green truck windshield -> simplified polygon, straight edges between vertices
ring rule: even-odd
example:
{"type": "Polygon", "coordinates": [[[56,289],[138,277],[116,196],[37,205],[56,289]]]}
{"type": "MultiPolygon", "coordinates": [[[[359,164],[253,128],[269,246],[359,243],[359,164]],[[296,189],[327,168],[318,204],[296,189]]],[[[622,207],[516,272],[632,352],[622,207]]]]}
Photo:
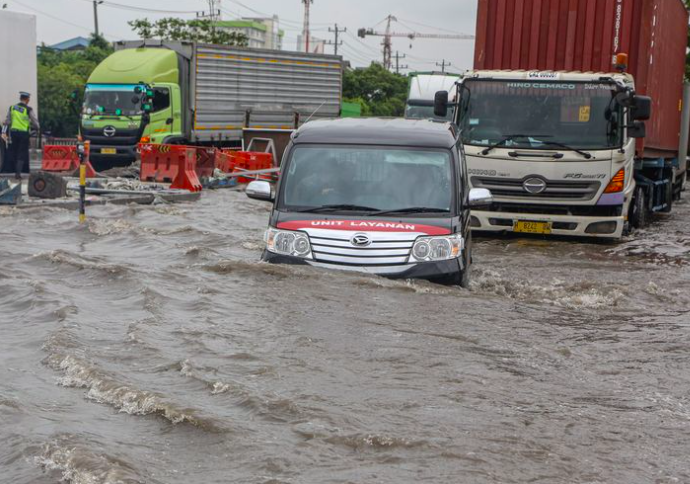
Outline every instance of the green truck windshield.
{"type": "Polygon", "coordinates": [[[83,114],[91,116],[98,115],[111,115],[136,116],[142,113],[140,100],[141,96],[135,93],[135,89],[138,85],[120,85],[90,84],[86,86],[83,110],[83,114]]]}
{"type": "Polygon", "coordinates": [[[460,121],[464,143],[469,145],[490,146],[506,139],[502,146],[535,149],[555,149],[549,142],[564,144],[576,149],[591,150],[616,148],[622,146],[622,111],[612,101],[617,92],[615,84],[559,81],[470,80],[464,81],[460,121]]]}

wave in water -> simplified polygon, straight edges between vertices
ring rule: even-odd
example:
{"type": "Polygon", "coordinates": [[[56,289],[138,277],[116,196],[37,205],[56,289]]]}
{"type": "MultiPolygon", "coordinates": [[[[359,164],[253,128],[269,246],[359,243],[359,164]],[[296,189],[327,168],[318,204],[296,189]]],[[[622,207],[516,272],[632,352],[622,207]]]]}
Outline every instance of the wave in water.
{"type": "Polygon", "coordinates": [[[61,482],[73,484],[141,484],[148,483],[155,484],[159,481],[154,481],[149,478],[143,479],[133,467],[122,460],[98,453],[92,450],[95,446],[89,443],[79,442],[71,435],[61,435],[49,443],[45,444],[42,448],[39,455],[35,457],[35,463],[49,471],[57,471],[61,473],[61,482]]]}
{"type": "Polygon", "coordinates": [[[217,432],[226,431],[220,423],[214,419],[197,415],[197,411],[190,408],[185,408],[166,401],[164,397],[155,393],[138,389],[130,385],[118,381],[114,378],[89,364],[85,361],[72,355],[54,354],[48,357],[46,362],[54,370],[63,372],[64,376],[58,380],[58,384],[67,387],[88,389],[87,398],[100,403],[107,404],[122,412],[134,415],[158,415],[175,424],[186,423],[207,431],[217,432]]]}
{"type": "Polygon", "coordinates": [[[471,287],[474,292],[490,293],[521,301],[547,303],[557,306],[572,309],[580,308],[593,309],[608,307],[616,307],[625,296],[621,289],[599,285],[591,281],[567,282],[553,278],[548,284],[536,284],[531,281],[504,275],[496,271],[483,269],[475,272],[471,287]]]}

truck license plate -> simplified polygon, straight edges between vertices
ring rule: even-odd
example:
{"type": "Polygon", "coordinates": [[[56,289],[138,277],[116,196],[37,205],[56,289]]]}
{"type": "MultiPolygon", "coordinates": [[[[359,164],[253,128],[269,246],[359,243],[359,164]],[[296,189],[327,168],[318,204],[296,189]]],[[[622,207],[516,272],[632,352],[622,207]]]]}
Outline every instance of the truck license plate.
{"type": "Polygon", "coordinates": [[[117,154],[117,149],[113,148],[102,148],[101,150],[101,154],[117,154]]]}
{"type": "Polygon", "coordinates": [[[551,234],[552,227],[550,222],[521,221],[516,221],[514,224],[513,231],[519,233],[546,234],[546,235],[551,234]]]}

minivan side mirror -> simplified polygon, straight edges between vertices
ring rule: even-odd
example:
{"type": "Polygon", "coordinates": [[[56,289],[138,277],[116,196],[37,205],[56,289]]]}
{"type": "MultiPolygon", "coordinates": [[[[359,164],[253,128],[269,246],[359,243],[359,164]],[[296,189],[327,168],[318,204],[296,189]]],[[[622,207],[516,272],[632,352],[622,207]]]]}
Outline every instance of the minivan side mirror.
{"type": "Polygon", "coordinates": [[[481,188],[476,188],[470,190],[469,195],[469,207],[473,209],[477,209],[488,208],[492,205],[493,201],[493,196],[489,189],[481,188]]]}
{"type": "Polygon", "coordinates": [[[449,95],[448,91],[439,91],[435,93],[434,104],[434,115],[438,117],[444,118],[447,116],[448,112],[449,95]]]}
{"type": "Polygon", "coordinates": [[[246,189],[246,193],[247,197],[258,200],[273,202],[275,198],[275,196],[272,184],[267,181],[260,180],[256,180],[249,183],[246,189]]]}
{"type": "Polygon", "coordinates": [[[633,96],[633,102],[630,109],[631,119],[636,120],[643,121],[651,119],[652,109],[652,101],[651,97],[638,95],[633,96]]]}
{"type": "Polygon", "coordinates": [[[633,121],[632,125],[628,126],[628,136],[631,138],[646,138],[646,126],[644,122],[640,121],[633,121]]]}

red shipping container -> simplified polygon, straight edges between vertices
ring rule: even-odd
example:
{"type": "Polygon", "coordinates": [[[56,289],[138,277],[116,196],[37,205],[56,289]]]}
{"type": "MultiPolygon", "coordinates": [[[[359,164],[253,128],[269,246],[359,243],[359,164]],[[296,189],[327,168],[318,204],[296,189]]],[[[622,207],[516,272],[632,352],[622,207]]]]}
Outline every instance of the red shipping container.
{"type": "Polygon", "coordinates": [[[629,54],[629,71],[635,78],[637,93],[653,97],[653,115],[647,123],[647,137],[643,140],[645,157],[673,157],[677,153],[679,145],[688,25],[688,13],[682,0],[479,0],[474,68],[480,70],[532,70],[596,72],[609,73],[614,71],[613,63],[616,53],[629,54]]]}

